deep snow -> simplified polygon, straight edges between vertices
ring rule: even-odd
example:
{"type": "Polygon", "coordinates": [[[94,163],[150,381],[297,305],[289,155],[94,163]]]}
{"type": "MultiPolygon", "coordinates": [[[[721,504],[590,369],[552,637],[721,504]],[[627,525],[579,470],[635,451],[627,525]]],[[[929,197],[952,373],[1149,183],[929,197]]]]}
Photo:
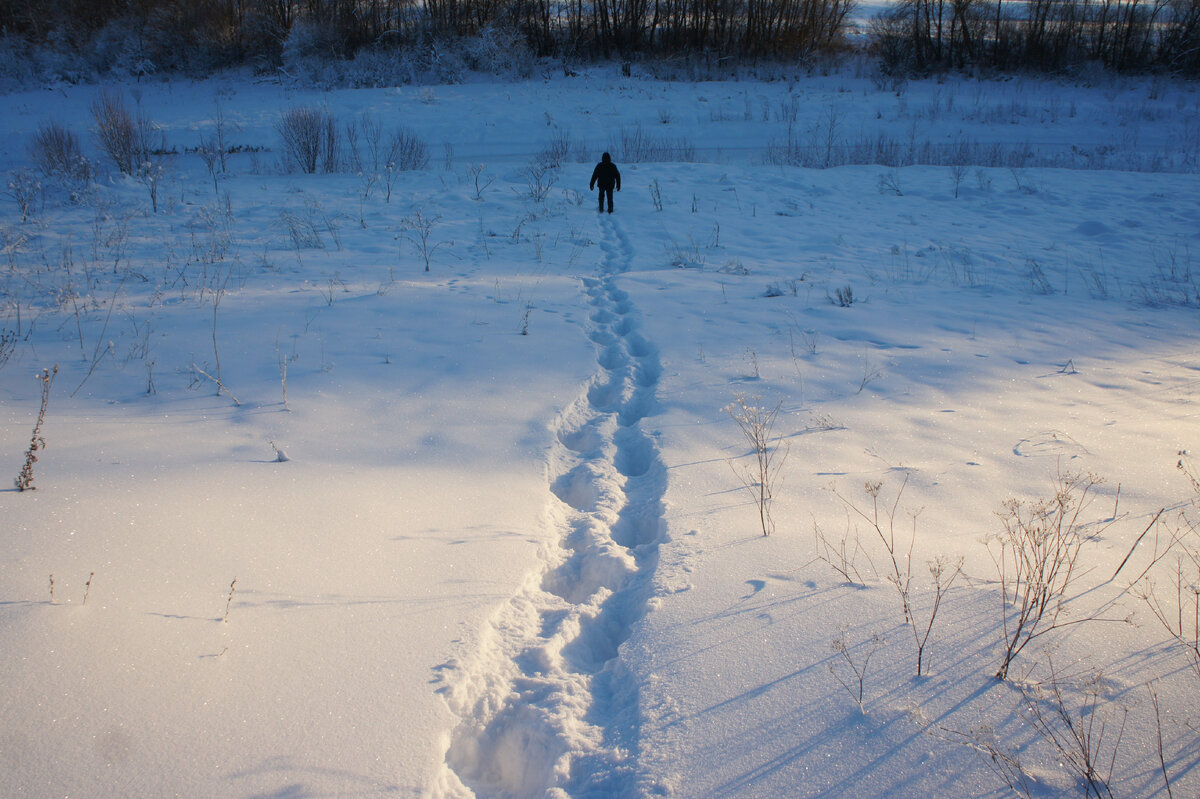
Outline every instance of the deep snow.
{"type": "Polygon", "coordinates": [[[15,478],[37,417],[41,369],[58,363],[32,492],[1,491],[0,620],[0,796],[59,796],[1000,796],[1012,793],[966,740],[985,738],[1021,761],[1033,796],[1083,795],[1049,744],[1032,730],[1020,689],[1059,678],[1071,707],[1097,692],[1104,760],[1128,711],[1113,769],[1116,795],[1165,796],[1148,682],[1159,692],[1166,767],[1176,796],[1195,794],[1196,674],[1127,583],[1147,564],[1149,537],[1115,581],[1109,578],[1160,508],[1162,536],[1197,497],[1175,464],[1197,448],[1199,275],[1189,255],[1200,239],[1200,99],[1192,86],[1154,80],[1083,87],[1026,80],[917,82],[883,88],[849,73],[779,82],[663,83],[598,72],[518,83],[321,92],[232,80],[115,87],[152,117],[173,149],[154,214],[146,185],[114,174],[87,136],[93,86],[6,95],[0,167],[26,168],[30,134],[51,118],[83,135],[103,177],[82,205],[51,181],[27,223],[4,202],[3,328],[21,335],[0,376],[2,453],[15,478]],[[1000,588],[987,544],[1006,500],[1052,497],[1055,477],[1073,471],[1104,478],[1083,518],[1099,536],[1083,548],[1068,618],[1121,619],[1074,624],[1034,641],[1000,683],[1000,588]],[[430,146],[429,167],[397,175],[391,201],[362,175],[285,173],[275,123],[286,108],[322,105],[345,124],[366,113],[413,130],[430,146]],[[1031,153],[1026,167],[845,166],[815,171],[766,161],[791,132],[813,154],[881,136],[915,152],[975,143],[1031,153]],[[912,546],[914,615],[928,618],[931,558],[964,559],[930,635],[922,677],[880,542],[847,505],[867,510],[871,481],[912,546]],[[766,539],[738,472],[751,456],[727,408],[738,394],[781,409],[774,428],[786,450],[772,507],[777,529],[766,539]],[[192,149],[220,113],[241,147],[216,187],[192,149]],[[606,147],[624,172],[615,215],[596,215],[585,180],[606,147]],[[620,148],[640,129],[641,137],[694,148],[699,163],[626,161],[620,148]],[[544,199],[533,198],[528,166],[553,139],[573,143],[544,199]],[[852,583],[821,560],[814,531],[851,547],[852,583]],[[418,249],[417,214],[431,223],[429,272],[418,249]],[[854,672],[869,656],[859,709],[854,672]]]}

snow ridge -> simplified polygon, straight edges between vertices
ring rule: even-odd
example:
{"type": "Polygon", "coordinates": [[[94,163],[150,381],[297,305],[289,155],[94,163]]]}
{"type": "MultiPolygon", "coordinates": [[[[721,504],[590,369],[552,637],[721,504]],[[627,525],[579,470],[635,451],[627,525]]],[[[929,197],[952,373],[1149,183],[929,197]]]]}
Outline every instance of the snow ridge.
{"type": "Polygon", "coordinates": [[[475,663],[457,668],[446,690],[448,701],[462,720],[449,742],[444,773],[435,795],[492,798],[624,796],[636,794],[637,691],[620,657],[620,647],[645,612],[664,528],[662,502],[667,476],[657,442],[640,425],[654,410],[656,389],[661,373],[657,350],[640,334],[638,318],[628,295],[617,286],[616,277],[630,268],[634,255],[629,239],[611,218],[600,218],[602,259],[597,275],[583,280],[589,304],[588,335],[597,348],[598,370],[577,399],[557,418],[548,468],[548,521],[559,533],[557,543],[542,552],[542,567],[493,619],[475,663]]]}

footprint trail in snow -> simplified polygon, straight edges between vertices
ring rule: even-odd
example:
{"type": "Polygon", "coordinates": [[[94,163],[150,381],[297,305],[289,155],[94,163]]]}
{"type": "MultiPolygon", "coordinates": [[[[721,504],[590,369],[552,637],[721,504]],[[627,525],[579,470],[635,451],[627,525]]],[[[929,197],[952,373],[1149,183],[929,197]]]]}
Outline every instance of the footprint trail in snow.
{"type": "Polygon", "coordinates": [[[642,429],[642,421],[653,412],[661,370],[656,349],[640,334],[637,314],[627,294],[618,288],[617,277],[630,268],[634,252],[629,240],[611,218],[600,218],[602,259],[596,276],[583,280],[590,305],[587,334],[596,346],[598,370],[572,404],[554,421],[556,435],[548,467],[549,493],[546,517],[558,540],[541,552],[542,567],[492,618],[474,662],[459,664],[443,692],[461,720],[448,745],[439,795],[487,798],[621,796],[636,793],[637,689],[621,661],[619,648],[645,613],[662,535],[666,474],[655,439],[642,429]]]}

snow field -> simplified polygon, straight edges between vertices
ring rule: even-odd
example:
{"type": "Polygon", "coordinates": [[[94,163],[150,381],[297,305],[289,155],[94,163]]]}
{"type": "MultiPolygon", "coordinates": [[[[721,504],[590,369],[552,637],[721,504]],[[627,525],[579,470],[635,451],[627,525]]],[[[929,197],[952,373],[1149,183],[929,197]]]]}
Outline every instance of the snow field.
{"type": "MultiPolygon", "coordinates": [[[[1049,169],[848,166],[822,171],[763,164],[792,107],[804,141],[871,137],[1037,149],[1047,163],[1191,164],[1197,103],[1191,87],[1121,83],[1091,89],[1033,82],[908,84],[897,94],[845,73],[787,83],[674,84],[624,80],[598,71],[576,81],[327,92],[217,81],[128,87],[178,148],[156,215],[137,181],[106,176],[88,205],[71,205],[53,185],[31,224],[5,212],[4,326],[23,335],[0,377],[2,447],[15,476],[37,411],[36,369],[59,362],[32,493],[1,492],[0,647],[0,794],[28,796],[1003,796],[1005,784],[963,740],[986,730],[1022,763],[1035,796],[1077,795],[1079,788],[1022,714],[1020,687],[1046,682],[1051,659],[1073,702],[1101,685],[1105,713],[1130,710],[1115,769],[1121,795],[1164,796],[1146,682],[1163,698],[1164,751],[1176,794],[1194,789],[1195,676],[1124,582],[1106,582],[1159,507],[1175,515],[1195,498],[1175,467],[1180,451],[1196,451],[1196,175],[1049,169]],[[1015,661],[1013,682],[997,683],[1000,590],[986,543],[1004,499],[1045,497],[1060,470],[1102,476],[1088,522],[1126,513],[1087,548],[1073,616],[1097,611],[1133,622],[1080,624],[1045,638],[1015,661]],[[412,129],[430,145],[430,168],[399,176],[390,204],[355,175],[283,175],[273,125],[283,110],[308,103],[348,121],[367,111],[412,129]],[[914,608],[921,619],[931,610],[927,559],[962,558],[965,571],[938,612],[923,678],[877,545],[830,489],[863,508],[870,480],[914,532],[914,608]],[[724,409],[736,393],[783,404],[777,431],[790,447],[773,507],[777,533],[763,539],[754,506],[731,469],[747,448],[724,409]],[[214,186],[190,147],[219,110],[247,151],[214,186]],[[622,128],[693,145],[703,163],[629,163],[617,148],[622,128]],[[597,218],[582,191],[599,150],[611,146],[624,177],[615,215],[597,218]],[[548,198],[531,198],[525,167],[560,133],[573,143],[548,198]],[[851,585],[821,560],[812,529],[849,543],[859,580],[851,585]],[[416,214],[433,221],[430,272],[414,243],[416,214]]],[[[86,131],[92,88],[70,87],[8,96],[2,165],[24,167],[26,137],[47,117],[86,131]]]]}
{"type": "MultiPolygon", "coordinates": [[[[1088,591],[1073,604],[1077,618],[1100,609],[1117,620],[1134,613],[1133,625],[1098,623],[1067,630],[1024,665],[1018,682],[1047,680],[1047,658],[1082,685],[1097,671],[1110,708],[1132,707],[1120,753],[1126,788],[1138,796],[1162,792],[1145,682],[1190,677],[1123,584],[1104,584],[1159,507],[1180,508],[1178,452],[1193,447],[1195,365],[1190,337],[1195,313],[1140,305],[1117,307],[1080,286],[1044,295],[1027,280],[1025,253],[1053,262],[1057,280],[1076,279],[1065,267],[1129,242],[1115,234],[1094,245],[1087,219],[1120,219],[1127,229],[1174,236],[1174,221],[1195,214],[1186,199],[1155,221],[1157,203],[1121,204],[1115,183],[1130,176],[1039,172],[1040,188],[1018,205],[985,193],[952,210],[939,173],[905,170],[920,185],[899,197],[867,191],[870,172],[842,169],[805,175],[807,206],[795,256],[776,219],[738,216],[731,196],[721,197],[721,248],[705,249],[705,268],[636,275],[624,285],[640,308],[672,297],[671,311],[647,319],[646,336],[665,342],[659,397],[665,412],[653,422],[668,440],[667,529],[653,607],[627,646],[640,678],[642,764],[661,794],[706,796],[1005,795],[1003,782],[983,772],[960,736],[992,729],[1034,776],[1034,795],[1073,795],[1072,782],[1051,764],[1037,762],[1037,739],[1017,711],[1022,699],[1012,686],[994,681],[999,625],[996,573],[984,541],[1000,529],[996,515],[1006,497],[1047,497],[1057,472],[1091,471],[1105,478],[1091,518],[1107,518],[1118,494],[1127,517],[1086,550],[1088,591]],[[915,649],[884,571],[883,549],[831,493],[831,488],[868,511],[864,482],[881,482],[885,509],[904,485],[899,530],[915,529],[915,611],[925,620],[933,598],[926,560],[963,557],[966,577],[951,588],[930,639],[933,670],[915,680],[915,649]],[[790,449],[774,508],[778,532],[763,541],[753,506],[728,471],[712,468],[712,452],[747,457],[746,445],[712,398],[738,392],[784,403],[777,429],[790,449]],[[844,539],[863,580],[854,587],[818,558],[814,525],[835,545],[844,539]],[[826,275],[826,284],[773,292],[755,275],[791,260],[791,274],[826,275]],[[859,667],[867,663],[863,714],[838,678],[858,689],[852,667],[830,646],[840,638],[859,667]],[[860,300],[841,308],[823,297],[845,281],[860,300]],[[889,259],[907,248],[918,251],[919,277],[889,259]],[[711,268],[734,252],[750,277],[711,268]],[[962,263],[977,270],[973,286],[962,285],[962,263]],[[838,195],[838,183],[854,205],[821,202],[838,195]]],[[[1111,279],[1134,283],[1152,245],[1112,255],[1111,279]]],[[[750,194],[737,182],[743,210],[758,200],[758,215],[787,203],[750,194]]],[[[1187,728],[1174,732],[1176,753],[1191,747],[1187,728]]],[[[1184,191],[1156,178],[1163,196],[1184,197],[1184,191]]]]}

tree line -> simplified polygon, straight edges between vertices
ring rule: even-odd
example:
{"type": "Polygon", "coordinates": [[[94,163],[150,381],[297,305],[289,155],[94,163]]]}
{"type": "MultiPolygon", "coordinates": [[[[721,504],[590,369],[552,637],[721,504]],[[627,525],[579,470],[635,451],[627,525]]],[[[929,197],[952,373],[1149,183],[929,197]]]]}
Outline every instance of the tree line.
{"type": "Polygon", "coordinates": [[[104,50],[123,46],[125,58],[141,58],[156,69],[203,68],[240,63],[278,64],[293,36],[333,58],[349,58],[364,48],[418,46],[433,39],[475,36],[492,27],[517,32],[535,56],[606,57],[707,52],[720,56],[758,56],[789,57],[841,47],[846,17],[855,0],[588,0],[306,0],[63,0],[49,5],[42,0],[0,0],[0,30],[33,43],[97,51],[102,58],[104,50]]]}
{"type": "Polygon", "coordinates": [[[57,0],[0,0],[0,27],[6,38],[66,53],[85,54],[97,73],[117,68],[136,75],[157,71],[202,72],[245,63],[272,70],[292,52],[344,60],[361,53],[435,47],[499,31],[535,56],[579,59],[693,56],[740,59],[802,59],[860,46],[875,54],[886,71],[909,72],[951,68],[1057,71],[1094,63],[1119,71],[1158,69],[1193,75],[1200,71],[1200,0],[898,0],[871,21],[866,36],[853,40],[849,19],[857,0],[420,0],[57,0]]]}
{"type": "Polygon", "coordinates": [[[1000,71],[1031,70],[1041,72],[1062,72],[1093,64],[1120,72],[1157,70],[1193,76],[1200,72],[1200,0],[900,0],[871,23],[871,43],[884,66],[904,72],[944,68],[984,67],[1000,71]]]}

